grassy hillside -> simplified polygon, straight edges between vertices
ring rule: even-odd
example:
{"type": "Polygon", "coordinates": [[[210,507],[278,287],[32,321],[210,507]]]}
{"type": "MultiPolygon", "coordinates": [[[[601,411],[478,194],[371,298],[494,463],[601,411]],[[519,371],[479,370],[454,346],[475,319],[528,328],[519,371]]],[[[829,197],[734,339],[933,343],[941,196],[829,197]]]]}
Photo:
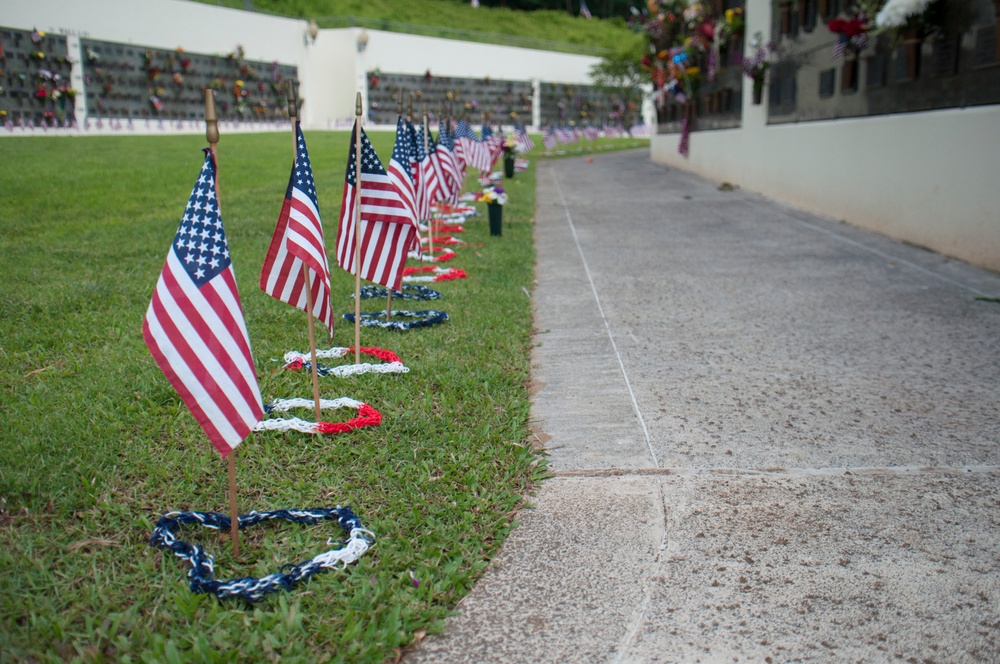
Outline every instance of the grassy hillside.
{"type": "MultiPolygon", "coordinates": [[[[350,24],[347,18],[354,17],[353,24],[375,29],[412,32],[434,36],[497,43],[514,43],[518,45],[599,55],[605,50],[621,48],[622,43],[641,39],[627,28],[621,19],[605,20],[584,18],[554,11],[525,12],[501,8],[473,8],[466,0],[427,0],[405,3],[394,0],[253,0],[254,10],[286,16],[314,18],[322,28],[343,27],[350,24]]],[[[245,6],[244,0],[198,0],[206,3],[241,9],[245,6]]]]}

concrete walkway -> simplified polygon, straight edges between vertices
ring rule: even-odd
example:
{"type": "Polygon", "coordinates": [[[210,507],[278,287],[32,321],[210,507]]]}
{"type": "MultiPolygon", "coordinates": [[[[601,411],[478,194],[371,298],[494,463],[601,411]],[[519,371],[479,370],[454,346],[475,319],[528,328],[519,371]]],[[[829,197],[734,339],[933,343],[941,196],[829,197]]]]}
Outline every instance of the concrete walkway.
{"type": "Polygon", "coordinates": [[[542,484],[499,555],[440,636],[428,636],[407,662],[471,662],[1000,661],[1000,303],[976,299],[1000,296],[1000,276],[830,220],[822,219],[649,162],[646,151],[538,163],[536,329],[533,420],[547,449],[554,477],[542,484]]]}

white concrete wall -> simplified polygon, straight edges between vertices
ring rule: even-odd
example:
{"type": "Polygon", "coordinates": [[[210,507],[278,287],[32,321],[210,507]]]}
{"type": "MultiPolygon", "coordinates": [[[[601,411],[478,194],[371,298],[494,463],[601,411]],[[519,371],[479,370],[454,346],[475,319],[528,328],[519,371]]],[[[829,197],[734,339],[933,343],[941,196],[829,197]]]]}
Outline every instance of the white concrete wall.
{"type": "MultiPolygon", "coordinates": [[[[651,159],[719,181],[726,181],[790,205],[938,251],[988,269],[1000,271],[1000,106],[994,106],[767,126],[765,104],[752,106],[750,85],[744,85],[742,128],[691,133],[689,159],[677,153],[679,134],[653,136],[651,142],[651,159]]],[[[748,36],[759,30],[768,35],[768,0],[748,0],[748,36]]]]}
{"type": "Polygon", "coordinates": [[[210,54],[232,52],[238,44],[243,44],[247,59],[297,64],[301,60],[305,46],[304,37],[307,24],[304,20],[288,19],[234,10],[183,0],[0,0],[0,25],[24,29],[35,27],[41,30],[87,38],[170,49],[181,47],[194,52],[210,54]]]}
{"type": "Polygon", "coordinates": [[[386,72],[423,75],[428,69],[433,74],[453,77],[522,80],[541,79],[546,81],[562,83],[590,84],[589,69],[601,60],[595,57],[489,44],[474,43],[379,31],[368,31],[369,41],[364,55],[365,65],[369,70],[378,67],[386,72]]]}
{"type": "MultiPolygon", "coordinates": [[[[429,69],[432,74],[453,77],[540,80],[563,83],[590,84],[589,69],[600,60],[595,57],[441,39],[380,31],[368,31],[368,46],[362,53],[357,49],[360,28],[321,30],[314,43],[306,37],[307,21],[228,9],[184,0],[0,0],[0,25],[23,29],[37,29],[79,37],[169,49],[180,47],[192,52],[226,54],[242,44],[248,59],[298,65],[303,99],[302,122],[307,128],[324,129],[339,126],[354,116],[356,92],[362,91],[367,112],[366,71],[379,68],[388,73],[423,74],[429,69]]],[[[82,80],[73,80],[74,87],[82,88],[82,80]]]]}

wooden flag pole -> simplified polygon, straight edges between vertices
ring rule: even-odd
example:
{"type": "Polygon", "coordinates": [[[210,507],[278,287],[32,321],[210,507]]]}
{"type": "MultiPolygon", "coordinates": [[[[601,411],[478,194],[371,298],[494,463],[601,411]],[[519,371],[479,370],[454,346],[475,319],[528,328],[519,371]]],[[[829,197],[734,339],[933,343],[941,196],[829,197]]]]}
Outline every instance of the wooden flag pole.
{"type": "MultiPolygon", "coordinates": [[[[215,105],[214,91],[207,87],[204,91],[205,99],[205,109],[206,139],[209,144],[209,149],[216,163],[215,191],[217,202],[219,194],[219,186],[217,148],[220,136],[218,128],[218,118],[215,105]]],[[[238,558],[240,553],[239,540],[237,499],[235,463],[235,450],[229,450],[228,459],[229,501],[231,524],[231,538],[233,545],[233,558],[238,558]]]]}
{"type": "MultiPolygon", "coordinates": [[[[315,336],[314,305],[311,289],[313,277],[313,271],[303,263],[306,281],[305,293],[306,299],[308,333],[311,357],[311,373],[314,401],[314,414],[317,422],[321,421],[321,412],[315,336]]],[[[287,98],[289,116],[292,128],[293,144],[293,163],[297,161],[298,146],[297,141],[297,121],[298,99],[296,82],[292,81],[289,86],[287,98]]]]}
{"type": "MultiPolygon", "coordinates": [[[[429,157],[428,148],[429,150],[429,128],[426,107],[426,102],[423,105],[423,126],[424,130],[423,134],[424,152],[429,157]]],[[[433,257],[434,243],[433,213],[430,213],[430,218],[428,218],[428,256],[433,257]]]]}
{"type": "Polygon", "coordinates": [[[235,465],[235,450],[231,450],[227,456],[228,460],[229,494],[229,503],[231,518],[231,538],[233,545],[233,557],[238,559],[240,554],[240,547],[239,538],[236,478],[235,465]]]}
{"type": "MultiPolygon", "coordinates": [[[[391,321],[392,292],[393,292],[391,285],[387,289],[386,314],[386,320],[387,322],[391,321]]],[[[398,91],[397,102],[397,115],[401,117],[402,116],[403,96],[403,89],[400,87],[398,91]]]]}
{"type": "Polygon", "coordinates": [[[360,281],[361,259],[360,249],[361,237],[361,206],[362,172],[361,160],[362,152],[362,141],[361,137],[362,97],[359,90],[356,97],[356,120],[355,125],[356,131],[355,148],[356,152],[355,167],[356,180],[355,193],[355,297],[355,364],[360,364],[360,281]]]}

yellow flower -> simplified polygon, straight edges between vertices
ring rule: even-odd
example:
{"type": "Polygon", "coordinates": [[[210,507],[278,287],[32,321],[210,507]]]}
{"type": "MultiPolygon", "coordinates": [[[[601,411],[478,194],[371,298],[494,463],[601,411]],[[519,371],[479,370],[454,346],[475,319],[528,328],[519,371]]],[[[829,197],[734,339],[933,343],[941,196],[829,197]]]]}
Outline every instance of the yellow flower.
{"type": "Polygon", "coordinates": [[[686,74],[690,77],[694,77],[700,75],[700,69],[697,67],[690,67],[686,69],[686,74]]]}

